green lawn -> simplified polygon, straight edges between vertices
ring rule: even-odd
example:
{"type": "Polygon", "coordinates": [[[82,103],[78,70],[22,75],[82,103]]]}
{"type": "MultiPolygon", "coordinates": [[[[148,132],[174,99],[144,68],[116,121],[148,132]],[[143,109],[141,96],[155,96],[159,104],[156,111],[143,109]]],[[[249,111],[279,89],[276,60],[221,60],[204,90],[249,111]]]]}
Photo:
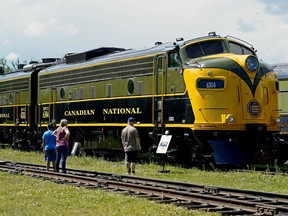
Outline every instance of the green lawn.
{"type": "MultiPolygon", "coordinates": [[[[100,190],[90,190],[73,186],[63,185],[23,176],[9,174],[0,172],[1,185],[0,190],[0,215],[106,215],[190,215],[217,215],[217,214],[198,212],[196,211],[190,212],[172,205],[161,205],[145,199],[122,195],[115,193],[110,193],[100,190]]],[[[188,182],[205,185],[241,188],[246,189],[288,194],[288,176],[275,175],[273,176],[257,173],[252,171],[248,173],[236,172],[225,172],[227,173],[202,171],[195,168],[191,169],[187,169],[173,166],[166,166],[165,169],[169,169],[170,173],[163,174],[158,172],[162,167],[155,164],[137,164],[136,171],[138,176],[188,182]]],[[[117,174],[125,174],[126,171],[124,161],[116,162],[111,162],[99,159],[88,157],[68,157],[67,162],[67,168],[72,168],[103,172],[111,172],[117,174]]],[[[0,160],[5,161],[23,162],[30,163],[45,164],[43,154],[39,152],[24,152],[7,149],[0,149],[0,160]]]]}

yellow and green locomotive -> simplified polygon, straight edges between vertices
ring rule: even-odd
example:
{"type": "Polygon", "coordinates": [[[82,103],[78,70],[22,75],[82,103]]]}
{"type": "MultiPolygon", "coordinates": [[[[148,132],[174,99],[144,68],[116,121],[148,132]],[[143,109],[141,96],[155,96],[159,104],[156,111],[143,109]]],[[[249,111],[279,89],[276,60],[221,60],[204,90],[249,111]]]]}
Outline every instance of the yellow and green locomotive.
{"type": "MultiPolygon", "coordinates": [[[[1,114],[0,130],[13,142],[22,139],[16,135],[29,132],[38,136],[37,146],[48,122],[59,123],[62,118],[68,119],[71,132],[71,143],[80,142],[86,151],[122,151],[120,139],[121,130],[126,126],[128,117],[132,116],[136,119],[143,152],[156,150],[160,135],[166,133],[173,135],[168,151],[169,156],[174,157],[177,161],[194,162],[210,161],[221,164],[273,163],[276,158],[280,164],[288,159],[283,150],[288,147],[278,137],[279,130],[278,95],[278,82],[272,67],[258,59],[253,47],[244,41],[231,37],[221,37],[212,32],[208,36],[185,41],[181,38],[171,43],[155,43],[154,47],[138,50],[134,50],[111,47],[105,47],[85,52],[68,54],[62,59],[55,62],[50,66],[41,69],[35,65],[25,67],[20,73],[25,74],[32,81],[26,95],[38,99],[25,101],[26,119],[21,118],[21,107],[16,99],[10,101],[9,107],[20,107],[16,113],[11,111],[8,117],[6,110],[7,105],[0,104],[1,114]],[[8,122],[11,127],[7,130],[8,122]]],[[[13,89],[13,79],[9,79],[11,86],[7,92],[1,89],[0,98],[9,97],[16,98],[17,89],[13,89]]],[[[1,75],[0,86],[5,85],[6,75],[1,75]]],[[[35,144],[35,136],[28,141],[35,144]]]]}

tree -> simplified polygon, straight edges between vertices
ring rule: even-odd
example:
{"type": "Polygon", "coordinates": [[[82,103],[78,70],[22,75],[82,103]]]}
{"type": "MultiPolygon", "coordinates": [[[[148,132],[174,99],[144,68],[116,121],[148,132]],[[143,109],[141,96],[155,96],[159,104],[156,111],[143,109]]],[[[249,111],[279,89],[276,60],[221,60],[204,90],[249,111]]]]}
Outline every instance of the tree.
{"type": "Polygon", "coordinates": [[[12,71],[12,70],[7,64],[7,59],[6,61],[5,57],[1,58],[0,59],[0,64],[1,70],[0,68],[1,72],[5,72],[4,73],[12,71]]]}
{"type": "Polygon", "coordinates": [[[27,61],[24,61],[21,63],[18,57],[16,61],[12,61],[10,67],[7,63],[7,61],[4,56],[3,58],[0,58],[0,71],[1,73],[5,73],[17,70],[18,68],[19,70],[19,65],[26,65],[27,63],[27,61]]]}

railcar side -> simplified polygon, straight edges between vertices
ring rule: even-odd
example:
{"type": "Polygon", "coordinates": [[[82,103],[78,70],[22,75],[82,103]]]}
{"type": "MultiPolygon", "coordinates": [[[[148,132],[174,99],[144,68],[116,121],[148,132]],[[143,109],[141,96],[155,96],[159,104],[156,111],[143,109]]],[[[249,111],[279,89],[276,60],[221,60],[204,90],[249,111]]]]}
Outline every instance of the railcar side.
{"type": "Polygon", "coordinates": [[[164,122],[169,122],[175,124],[182,124],[184,119],[188,119],[191,117],[185,115],[185,103],[189,103],[184,82],[181,73],[180,63],[175,63],[175,59],[176,52],[172,51],[167,53],[156,48],[155,50],[144,51],[145,55],[135,52],[117,53],[83,64],[76,62],[64,65],[57,66],[53,68],[48,68],[39,74],[39,96],[40,120],[39,125],[42,125],[53,120],[59,122],[62,117],[68,119],[70,128],[72,128],[73,140],[81,142],[86,150],[94,151],[106,149],[113,150],[122,150],[120,142],[120,134],[129,116],[134,116],[138,123],[136,125],[139,129],[144,152],[151,149],[151,141],[148,135],[156,129],[164,122]],[[161,111],[165,106],[165,115],[161,111]],[[175,111],[176,107],[180,107],[175,111]],[[171,116],[175,116],[172,120],[171,116]]]}
{"type": "Polygon", "coordinates": [[[33,120],[31,115],[29,115],[33,109],[31,105],[33,104],[30,88],[31,84],[30,84],[33,78],[32,73],[24,73],[23,70],[21,70],[8,74],[3,74],[0,79],[0,108],[1,116],[0,120],[1,142],[9,142],[13,141],[13,144],[17,147],[21,147],[26,148],[30,144],[26,143],[31,139],[27,136],[31,135],[29,130],[31,123],[33,120]],[[27,130],[30,133],[22,133],[27,130]]]}
{"type": "Polygon", "coordinates": [[[288,64],[283,63],[281,64],[277,64],[275,67],[275,71],[277,75],[277,77],[279,81],[279,111],[281,119],[280,126],[280,134],[281,138],[287,141],[288,141],[288,136],[287,138],[288,130],[288,99],[287,101],[288,95],[288,64]]]}

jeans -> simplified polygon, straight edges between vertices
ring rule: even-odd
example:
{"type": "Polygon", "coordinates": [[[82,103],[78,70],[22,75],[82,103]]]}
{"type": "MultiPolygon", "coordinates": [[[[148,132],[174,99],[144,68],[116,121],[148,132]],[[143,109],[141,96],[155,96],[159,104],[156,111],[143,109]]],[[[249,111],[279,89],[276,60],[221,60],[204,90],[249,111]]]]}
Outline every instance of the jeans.
{"type": "Polygon", "coordinates": [[[68,155],[68,150],[69,152],[68,146],[64,145],[60,146],[55,147],[57,148],[57,154],[58,152],[57,156],[58,154],[56,165],[56,171],[59,172],[60,159],[61,160],[62,158],[62,164],[61,162],[62,168],[62,173],[66,173],[66,159],[68,155]]]}

